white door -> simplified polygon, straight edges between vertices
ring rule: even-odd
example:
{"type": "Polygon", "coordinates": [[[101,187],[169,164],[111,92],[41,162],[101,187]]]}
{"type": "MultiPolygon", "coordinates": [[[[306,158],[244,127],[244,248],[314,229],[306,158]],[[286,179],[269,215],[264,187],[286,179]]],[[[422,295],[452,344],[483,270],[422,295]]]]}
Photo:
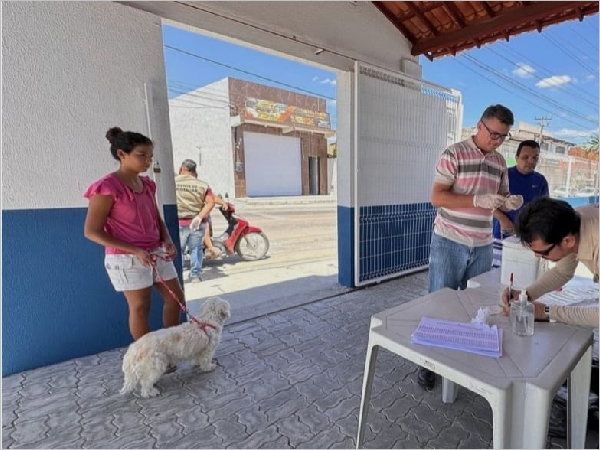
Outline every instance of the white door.
{"type": "Polygon", "coordinates": [[[299,138],[258,133],[244,132],[246,191],[248,197],[273,196],[291,196],[302,195],[301,164],[301,150],[299,138]]]}

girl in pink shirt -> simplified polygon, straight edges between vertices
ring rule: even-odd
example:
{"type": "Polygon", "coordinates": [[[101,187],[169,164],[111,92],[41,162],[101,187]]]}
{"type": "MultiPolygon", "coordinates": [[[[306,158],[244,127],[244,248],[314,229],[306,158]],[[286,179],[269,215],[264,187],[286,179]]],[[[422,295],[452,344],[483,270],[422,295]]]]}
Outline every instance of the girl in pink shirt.
{"type": "Polygon", "coordinates": [[[164,300],[163,321],[165,328],[180,324],[180,309],[165,287],[159,283],[152,267],[153,256],[162,256],[156,259],[156,268],[171,290],[184,302],[184,296],[172,261],[178,252],[159,213],[155,198],[156,184],[148,177],[139,175],[150,168],[153,157],[153,142],[144,135],[115,127],[108,130],[106,137],[111,145],[110,150],[113,157],[121,163],[119,169],[94,182],[83,195],[90,200],[84,230],[85,237],[106,248],[105,267],[115,290],[124,294],[129,306],[129,325],[132,336],[136,340],[149,331],[148,319],[150,308],[152,286],[157,288],[164,300]]]}

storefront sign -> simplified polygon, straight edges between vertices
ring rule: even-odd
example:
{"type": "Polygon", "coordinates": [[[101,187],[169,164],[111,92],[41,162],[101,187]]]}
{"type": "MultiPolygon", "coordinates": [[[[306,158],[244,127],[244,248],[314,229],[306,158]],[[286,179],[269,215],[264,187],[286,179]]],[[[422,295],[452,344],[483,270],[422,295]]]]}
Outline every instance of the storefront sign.
{"type": "Polygon", "coordinates": [[[331,128],[329,113],[310,110],[262,99],[248,98],[245,103],[244,118],[276,123],[286,125],[297,126],[305,128],[317,128],[330,130],[331,128]]]}

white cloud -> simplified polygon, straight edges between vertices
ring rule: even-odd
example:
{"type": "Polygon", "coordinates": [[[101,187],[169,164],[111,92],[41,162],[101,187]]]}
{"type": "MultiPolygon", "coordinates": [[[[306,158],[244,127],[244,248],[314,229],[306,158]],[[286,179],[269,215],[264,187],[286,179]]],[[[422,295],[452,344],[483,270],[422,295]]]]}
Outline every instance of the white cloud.
{"type": "Polygon", "coordinates": [[[537,82],[536,86],[540,88],[557,87],[569,83],[573,79],[568,75],[553,75],[555,76],[545,78],[537,82]]]}
{"type": "Polygon", "coordinates": [[[337,83],[335,78],[326,78],[322,79],[317,76],[316,76],[312,78],[313,83],[314,82],[318,82],[321,84],[328,84],[333,86],[337,85],[335,84],[337,83]]]}
{"type": "Polygon", "coordinates": [[[598,127],[594,130],[584,131],[586,130],[577,130],[564,128],[554,133],[555,135],[567,138],[587,138],[594,134],[598,134],[598,127]]]}
{"type": "Polygon", "coordinates": [[[512,73],[517,76],[521,78],[531,78],[535,72],[535,69],[531,66],[527,64],[523,63],[517,63],[515,68],[512,73]]]}

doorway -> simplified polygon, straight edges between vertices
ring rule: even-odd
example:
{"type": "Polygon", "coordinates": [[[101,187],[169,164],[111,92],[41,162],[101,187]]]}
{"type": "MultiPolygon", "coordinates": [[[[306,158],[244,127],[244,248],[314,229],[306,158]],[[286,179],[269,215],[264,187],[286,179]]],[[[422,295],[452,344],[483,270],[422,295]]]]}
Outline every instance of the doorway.
{"type": "Polygon", "coordinates": [[[309,157],[309,195],[320,195],[320,157],[309,157]]]}

